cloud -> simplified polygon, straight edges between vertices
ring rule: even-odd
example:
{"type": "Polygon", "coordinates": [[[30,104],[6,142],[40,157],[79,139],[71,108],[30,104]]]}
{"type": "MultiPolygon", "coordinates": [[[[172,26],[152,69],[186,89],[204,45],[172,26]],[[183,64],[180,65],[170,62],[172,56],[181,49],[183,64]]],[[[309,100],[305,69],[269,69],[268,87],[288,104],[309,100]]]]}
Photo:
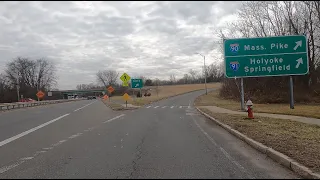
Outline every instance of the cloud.
{"type": "Polygon", "coordinates": [[[23,56],[31,58],[46,58],[57,65],[58,89],[74,89],[77,84],[95,82],[95,75],[98,70],[110,68],[116,70],[120,73],[126,72],[133,77],[141,75],[152,78],[168,79],[170,74],[174,73],[177,77],[181,77],[191,68],[201,72],[203,60],[201,56],[194,54],[199,52],[207,56],[207,65],[214,62],[220,57],[218,49],[221,45],[214,33],[217,28],[222,28],[225,23],[233,18],[232,14],[235,13],[241,2],[221,2],[217,1],[211,2],[204,1],[170,2],[122,2],[92,2],[88,1],[66,2],[45,1],[15,2],[0,2],[0,72],[4,70],[7,62],[18,56],[23,56]]]}

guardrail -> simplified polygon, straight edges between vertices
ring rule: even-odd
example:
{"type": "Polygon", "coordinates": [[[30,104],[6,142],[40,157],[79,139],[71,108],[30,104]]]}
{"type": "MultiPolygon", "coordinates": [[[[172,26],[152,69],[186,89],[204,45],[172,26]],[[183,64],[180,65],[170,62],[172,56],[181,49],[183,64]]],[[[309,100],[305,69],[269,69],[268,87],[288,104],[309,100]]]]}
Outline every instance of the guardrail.
{"type": "Polygon", "coordinates": [[[6,103],[0,104],[0,111],[2,111],[14,109],[29,107],[40,106],[40,105],[53,104],[67,102],[74,101],[85,100],[82,98],[78,99],[72,99],[56,100],[44,101],[28,102],[24,102],[6,103]]]}

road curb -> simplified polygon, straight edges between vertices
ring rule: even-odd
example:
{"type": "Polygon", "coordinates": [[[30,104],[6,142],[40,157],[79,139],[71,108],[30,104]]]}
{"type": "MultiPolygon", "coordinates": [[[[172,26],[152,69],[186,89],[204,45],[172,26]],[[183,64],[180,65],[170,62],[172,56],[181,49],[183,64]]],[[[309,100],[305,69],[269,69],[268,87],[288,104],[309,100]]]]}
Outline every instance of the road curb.
{"type": "Polygon", "coordinates": [[[231,128],[229,125],[224,124],[202,111],[197,107],[196,108],[199,112],[225,129],[231,134],[237,137],[245,142],[254,148],[262,153],[266,154],[267,156],[277,162],[296,173],[302,177],[304,178],[311,179],[320,179],[320,174],[313,172],[308,168],[300,164],[294,160],[287,156],[271,148],[266,146],[261,143],[254,140],[250,138],[236,130],[231,128]]]}

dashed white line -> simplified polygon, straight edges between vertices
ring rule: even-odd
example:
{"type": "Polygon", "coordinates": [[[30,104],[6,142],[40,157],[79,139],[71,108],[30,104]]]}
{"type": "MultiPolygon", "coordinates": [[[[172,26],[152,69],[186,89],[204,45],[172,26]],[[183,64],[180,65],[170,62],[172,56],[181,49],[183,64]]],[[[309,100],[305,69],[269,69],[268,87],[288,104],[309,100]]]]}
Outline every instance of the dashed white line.
{"type": "Polygon", "coordinates": [[[152,106],[148,106],[145,108],[150,108],[152,106]]]}
{"type": "Polygon", "coordinates": [[[178,108],[182,108],[182,106],[181,106],[178,108]]]}
{"type": "Polygon", "coordinates": [[[35,157],[39,155],[40,154],[47,152],[48,151],[37,151],[33,156],[35,157]]]}
{"type": "Polygon", "coordinates": [[[161,108],[166,108],[168,106],[164,106],[161,108]]]}
{"type": "MultiPolygon", "coordinates": [[[[79,133],[75,134],[67,138],[71,139],[75,138],[81,135],[82,135],[82,133],[79,133]]],[[[64,140],[63,140],[64,142],[66,141],[64,140]]],[[[59,142],[61,142],[60,140],[59,142]]]]}
{"type": "Polygon", "coordinates": [[[73,111],[75,112],[80,110],[96,102],[96,101],[93,102],[88,104],[73,111]]]}
{"type": "Polygon", "coordinates": [[[107,123],[117,119],[125,115],[126,114],[122,114],[120,115],[115,117],[104,122],[102,123],[107,123]]]}
{"type": "Polygon", "coordinates": [[[19,159],[24,161],[25,160],[30,160],[34,158],[35,157],[23,157],[25,158],[23,158],[19,159]]]}
{"type": "Polygon", "coordinates": [[[158,108],[160,106],[156,106],[153,108],[158,108]]]}
{"type": "Polygon", "coordinates": [[[0,170],[0,174],[1,174],[7,171],[20,165],[26,161],[20,161],[18,162],[8,166],[2,167],[0,170]]]}
{"type": "Polygon", "coordinates": [[[63,115],[57,118],[40,125],[24,132],[12,137],[7,139],[0,142],[0,147],[11,142],[20,138],[27,135],[27,134],[31,133],[48,125],[65,117],[69,115],[70,114],[67,114],[63,115]]]}
{"type": "Polygon", "coordinates": [[[171,106],[171,108],[174,108],[174,106],[171,106]]]}

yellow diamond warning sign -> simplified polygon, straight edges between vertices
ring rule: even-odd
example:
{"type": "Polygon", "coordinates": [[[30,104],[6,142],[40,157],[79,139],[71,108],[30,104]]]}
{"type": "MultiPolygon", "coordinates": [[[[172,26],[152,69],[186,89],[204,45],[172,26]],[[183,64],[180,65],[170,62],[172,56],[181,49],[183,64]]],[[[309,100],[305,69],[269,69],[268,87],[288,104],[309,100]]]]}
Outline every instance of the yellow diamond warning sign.
{"type": "Polygon", "coordinates": [[[126,92],[123,96],[123,98],[126,102],[127,101],[131,98],[130,97],[126,92]]]}

